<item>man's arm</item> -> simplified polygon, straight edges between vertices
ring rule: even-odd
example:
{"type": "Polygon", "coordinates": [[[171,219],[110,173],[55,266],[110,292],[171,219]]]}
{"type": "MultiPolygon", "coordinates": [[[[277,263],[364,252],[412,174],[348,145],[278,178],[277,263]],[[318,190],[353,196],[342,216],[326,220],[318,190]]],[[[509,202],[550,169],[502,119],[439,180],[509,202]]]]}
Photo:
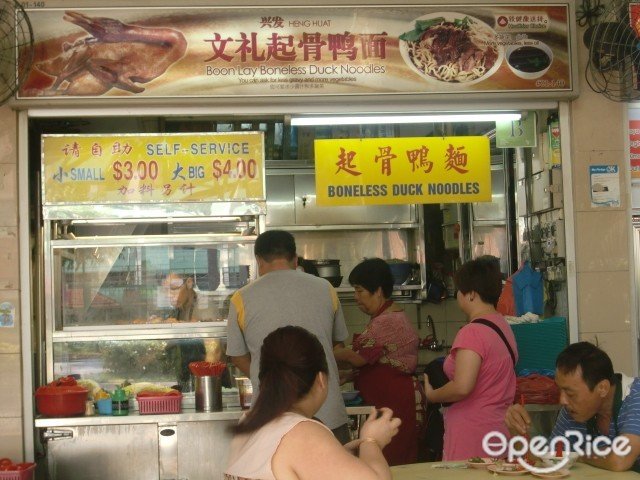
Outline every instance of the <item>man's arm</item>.
{"type": "Polygon", "coordinates": [[[227,346],[226,353],[231,359],[232,363],[242,371],[246,376],[250,376],[250,371],[251,355],[247,346],[242,329],[240,327],[240,322],[244,323],[244,318],[239,319],[238,311],[243,312],[243,308],[238,308],[238,305],[242,306],[242,298],[238,290],[232,297],[229,310],[227,326],[227,346]]]}
{"type": "Polygon", "coordinates": [[[246,377],[250,376],[251,355],[249,353],[239,356],[231,356],[231,362],[239,369],[243,372],[246,377]]]}
{"type": "MultiPolygon", "coordinates": [[[[579,460],[595,467],[617,472],[626,471],[632,468],[634,463],[640,454],[640,436],[632,434],[622,434],[621,437],[625,437],[629,440],[628,447],[630,451],[627,455],[623,456],[618,455],[614,452],[609,453],[606,457],[599,457],[595,456],[591,457],[583,457],[579,460]]],[[[604,448],[603,444],[600,448],[604,448]]]]}

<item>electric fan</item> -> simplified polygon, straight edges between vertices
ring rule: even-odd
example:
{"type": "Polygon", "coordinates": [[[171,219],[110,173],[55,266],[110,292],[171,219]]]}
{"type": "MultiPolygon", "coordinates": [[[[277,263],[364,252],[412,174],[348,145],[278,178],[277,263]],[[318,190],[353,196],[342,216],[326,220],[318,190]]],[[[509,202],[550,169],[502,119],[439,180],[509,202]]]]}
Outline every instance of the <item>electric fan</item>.
{"type": "Polygon", "coordinates": [[[20,4],[14,0],[0,0],[0,105],[12,97],[29,73],[34,53],[32,28],[26,13],[20,4]]]}

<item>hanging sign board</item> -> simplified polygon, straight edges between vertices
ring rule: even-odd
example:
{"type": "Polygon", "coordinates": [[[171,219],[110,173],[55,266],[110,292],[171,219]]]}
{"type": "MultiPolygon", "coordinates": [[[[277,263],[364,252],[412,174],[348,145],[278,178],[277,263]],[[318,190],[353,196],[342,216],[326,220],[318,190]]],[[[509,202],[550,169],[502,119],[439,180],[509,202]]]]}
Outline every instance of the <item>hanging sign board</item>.
{"type": "Polygon", "coordinates": [[[486,136],[470,136],[465,137],[423,137],[321,140],[315,140],[316,200],[319,206],[328,206],[433,203],[491,202],[490,142],[486,136]]]}
{"type": "Polygon", "coordinates": [[[275,96],[379,94],[436,94],[516,92],[535,97],[554,91],[553,97],[575,97],[572,69],[572,50],[574,43],[572,3],[514,3],[508,4],[389,6],[246,7],[124,8],[59,9],[41,8],[27,10],[34,32],[35,56],[29,77],[22,84],[17,97],[34,99],[82,97],[124,98],[131,97],[275,96]],[[449,48],[450,40],[466,48],[449,48]]]}
{"type": "Polygon", "coordinates": [[[537,143],[536,114],[529,114],[518,120],[512,121],[496,121],[496,148],[502,148],[531,147],[536,147],[537,143]]]}
{"type": "Polygon", "coordinates": [[[42,140],[43,205],[63,204],[153,203],[239,201],[265,201],[264,174],[264,137],[262,132],[243,132],[237,133],[110,135],[43,135],[42,140]]]}

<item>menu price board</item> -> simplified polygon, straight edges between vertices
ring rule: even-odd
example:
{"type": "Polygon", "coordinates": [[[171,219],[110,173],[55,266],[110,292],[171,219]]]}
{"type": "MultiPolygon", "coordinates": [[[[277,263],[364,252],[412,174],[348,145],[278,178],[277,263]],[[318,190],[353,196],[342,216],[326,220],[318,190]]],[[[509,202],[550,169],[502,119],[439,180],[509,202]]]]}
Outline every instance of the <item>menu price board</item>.
{"type": "Polygon", "coordinates": [[[263,132],[240,132],[234,133],[111,135],[43,135],[42,140],[43,205],[61,204],[166,203],[234,201],[265,201],[264,136],[263,132]]]}
{"type": "Polygon", "coordinates": [[[315,140],[316,176],[316,203],[321,206],[439,203],[491,202],[490,144],[487,136],[468,136],[464,137],[422,137],[322,140],[315,140]]]}
{"type": "Polygon", "coordinates": [[[65,10],[41,8],[27,11],[35,34],[35,65],[18,93],[18,98],[137,97],[267,96],[382,94],[436,94],[498,92],[557,92],[560,97],[573,95],[572,52],[573,36],[570,3],[533,3],[515,2],[509,4],[430,5],[389,7],[379,6],[290,7],[106,8],[65,10]]]}

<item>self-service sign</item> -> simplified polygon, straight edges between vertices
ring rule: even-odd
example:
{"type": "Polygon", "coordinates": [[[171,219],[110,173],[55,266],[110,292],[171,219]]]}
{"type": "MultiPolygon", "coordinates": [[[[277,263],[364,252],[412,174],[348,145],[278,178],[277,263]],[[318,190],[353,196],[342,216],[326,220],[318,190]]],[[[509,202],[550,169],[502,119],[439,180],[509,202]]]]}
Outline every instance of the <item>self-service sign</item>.
{"type": "Polygon", "coordinates": [[[46,135],[42,137],[43,204],[127,203],[215,202],[220,201],[261,201],[265,200],[264,132],[232,132],[228,133],[200,133],[188,134],[176,133],[109,135],[46,135]]]}
{"type": "Polygon", "coordinates": [[[419,137],[315,140],[316,204],[323,206],[335,206],[379,204],[452,203],[480,202],[491,201],[490,147],[488,138],[484,136],[468,136],[464,137],[419,137]]]}

